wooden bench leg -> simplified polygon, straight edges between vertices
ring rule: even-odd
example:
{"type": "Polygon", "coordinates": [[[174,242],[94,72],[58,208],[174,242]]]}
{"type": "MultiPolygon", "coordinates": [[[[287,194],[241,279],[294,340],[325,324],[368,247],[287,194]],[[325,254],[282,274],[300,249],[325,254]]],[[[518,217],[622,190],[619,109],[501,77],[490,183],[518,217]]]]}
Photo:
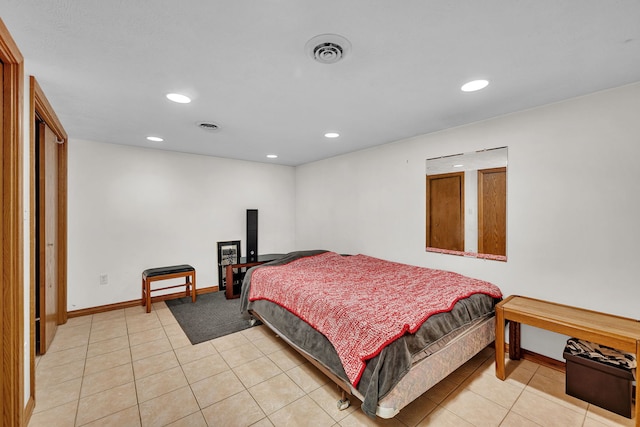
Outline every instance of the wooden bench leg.
{"type": "Polygon", "coordinates": [[[505,380],[506,376],[505,367],[505,327],[504,314],[501,306],[497,305],[495,309],[496,313],[496,324],[495,347],[495,358],[496,376],[501,380],[505,380]]]}
{"type": "Polygon", "coordinates": [[[149,278],[143,277],[142,280],[142,289],[141,294],[142,292],[141,304],[142,306],[146,306],[147,313],[151,312],[150,311],[150,287],[149,278]]]}
{"type": "Polygon", "coordinates": [[[192,286],[193,286],[192,291],[192,302],[195,303],[196,301],[196,273],[194,269],[192,277],[193,281],[192,286]]]}
{"type": "Polygon", "coordinates": [[[185,280],[185,296],[187,297],[191,296],[193,302],[197,301],[196,300],[196,285],[195,272],[193,272],[191,276],[186,276],[185,280]],[[191,277],[193,278],[193,282],[191,282],[191,277]]]}
{"type": "Polygon", "coordinates": [[[512,360],[520,360],[522,356],[521,346],[520,342],[521,332],[520,322],[509,321],[509,358],[512,360]]]}
{"type": "Polygon", "coordinates": [[[151,309],[151,295],[150,282],[148,279],[146,282],[145,280],[146,300],[146,312],[149,313],[150,313],[151,309]]]}

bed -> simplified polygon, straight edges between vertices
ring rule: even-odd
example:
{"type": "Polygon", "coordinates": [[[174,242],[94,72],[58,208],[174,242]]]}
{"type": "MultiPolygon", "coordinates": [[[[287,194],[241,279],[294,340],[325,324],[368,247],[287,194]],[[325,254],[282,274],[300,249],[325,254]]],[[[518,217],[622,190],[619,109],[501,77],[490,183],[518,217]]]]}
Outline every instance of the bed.
{"type": "MultiPolygon", "coordinates": [[[[503,297],[500,290],[493,284],[454,273],[392,262],[362,255],[344,256],[330,251],[316,250],[294,252],[274,261],[250,269],[244,278],[241,295],[241,309],[261,321],[304,356],[344,390],[362,401],[361,409],[369,416],[392,418],[403,408],[494,341],[495,335],[494,305],[503,297]]],[[[347,399],[338,402],[338,407],[347,407],[347,399]]]]}

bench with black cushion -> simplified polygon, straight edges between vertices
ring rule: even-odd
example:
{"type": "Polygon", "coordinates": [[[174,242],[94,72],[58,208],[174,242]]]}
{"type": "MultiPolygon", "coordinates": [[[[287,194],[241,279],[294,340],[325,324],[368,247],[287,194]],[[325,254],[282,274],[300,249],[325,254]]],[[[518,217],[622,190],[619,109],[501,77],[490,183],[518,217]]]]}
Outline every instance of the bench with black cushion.
{"type": "Polygon", "coordinates": [[[185,286],[185,296],[192,296],[192,302],[196,302],[196,275],[195,268],[190,265],[185,264],[179,265],[146,269],[142,274],[142,306],[146,305],[146,311],[148,314],[151,310],[151,292],[153,292],[185,286]],[[151,289],[151,282],[185,277],[185,283],[155,289],[151,289]]]}

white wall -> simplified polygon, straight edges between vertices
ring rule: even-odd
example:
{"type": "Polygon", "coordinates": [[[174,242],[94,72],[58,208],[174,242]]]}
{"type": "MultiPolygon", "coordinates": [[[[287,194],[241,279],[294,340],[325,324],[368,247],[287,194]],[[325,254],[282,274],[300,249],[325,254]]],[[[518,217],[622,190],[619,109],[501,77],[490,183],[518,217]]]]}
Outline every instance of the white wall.
{"type": "MultiPolygon", "coordinates": [[[[520,294],[640,319],[640,264],[636,247],[640,239],[640,191],[637,187],[640,182],[640,83],[638,83],[547,106],[304,165],[296,169],[296,247],[301,248],[323,248],[348,253],[361,253],[412,264],[451,270],[490,281],[500,286],[505,295],[520,294]],[[508,145],[508,190],[507,263],[425,252],[425,159],[452,154],[508,145]]],[[[561,360],[565,337],[525,327],[522,339],[524,348],[561,360]]]]}
{"type": "Polygon", "coordinates": [[[218,285],[216,241],[241,240],[243,256],[246,252],[246,209],[255,208],[259,209],[259,248],[261,253],[288,252],[294,249],[294,213],[295,173],[292,167],[232,160],[72,139],[69,143],[68,176],[68,311],[126,301],[141,299],[141,272],[147,268],[186,263],[196,267],[198,288],[218,285]],[[99,274],[108,274],[108,285],[99,285],[99,274]]]}

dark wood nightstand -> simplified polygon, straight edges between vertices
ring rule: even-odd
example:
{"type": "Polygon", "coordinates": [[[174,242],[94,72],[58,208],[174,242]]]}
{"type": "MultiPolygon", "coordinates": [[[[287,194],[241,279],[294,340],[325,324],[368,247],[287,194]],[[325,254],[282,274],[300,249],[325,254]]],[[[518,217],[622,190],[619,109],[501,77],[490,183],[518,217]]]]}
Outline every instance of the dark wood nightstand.
{"type": "Polygon", "coordinates": [[[244,269],[263,264],[280,258],[284,256],[284,254],[266,254],[262,255],[258,255],[257,261],[247,262],[247,257],[241,257],[239,263],[235,264],[230,264],[226,266],[226,286],[225,295],[227,299],[232,299],[239,298],[240,293],[234,293],[234,278],[233,269],[244,269]]]}

